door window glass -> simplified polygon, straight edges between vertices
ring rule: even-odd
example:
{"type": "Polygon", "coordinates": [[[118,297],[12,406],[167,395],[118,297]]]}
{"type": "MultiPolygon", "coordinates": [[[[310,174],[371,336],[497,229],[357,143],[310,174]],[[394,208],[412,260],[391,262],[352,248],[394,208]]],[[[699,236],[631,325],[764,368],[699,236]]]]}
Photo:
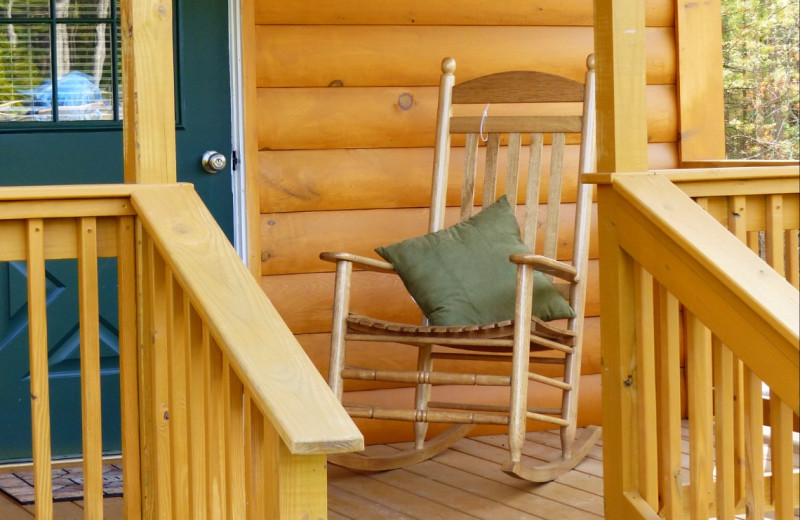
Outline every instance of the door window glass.
{"type": "Polygon", "coordinates": [[[0,0],[0,125],[18,122],[107,121],[118,121],[122,118],[121,105],[121,54],[119,24],[119,0],[0,0]]]}

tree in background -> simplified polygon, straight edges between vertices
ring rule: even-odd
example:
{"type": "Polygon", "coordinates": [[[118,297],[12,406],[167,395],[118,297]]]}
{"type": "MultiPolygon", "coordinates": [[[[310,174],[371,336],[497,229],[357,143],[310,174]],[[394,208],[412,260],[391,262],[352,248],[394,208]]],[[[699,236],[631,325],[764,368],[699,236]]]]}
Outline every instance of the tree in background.
{"type": "Polygon", "coordinates": [[[723,77],[725,92],[726,134],[726,152],[728,158],[793,159],[800,157],[800,42],[798,35],[800,28],[800,0],[722,0],[723,42],[723,77]]]}

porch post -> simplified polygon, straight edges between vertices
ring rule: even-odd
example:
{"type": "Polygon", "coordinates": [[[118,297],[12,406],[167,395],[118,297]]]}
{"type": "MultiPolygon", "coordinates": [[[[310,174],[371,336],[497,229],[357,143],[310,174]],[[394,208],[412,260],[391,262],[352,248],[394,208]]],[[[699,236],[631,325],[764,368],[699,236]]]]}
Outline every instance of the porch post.
{"type": "Polygon", "coordinates": [[[121,0],[121,22],[123,62],[123,123],[124,179],[126,183],[167,183],[176,181],[175,129],[172,2],[168,0],[121,0]]]}
{"type": "MultiPolygon", "coordinates": [[[[602,334],[601,339],[603,401],[605,518],[642,518],[635,510],[644,509],[639,488],[638,461],[639,451],[637,431],[637,393],[642,382],[634,380],[632,368],[636,366],[636,337],[632,311],[634,298],[634,264],[617,243],[612,209],[615,196],[611,182],[598,186],[601,274],[600,278],[602,334]]],[[[645,2],[638,0],[594,0],[595,51],[597,88],[597,168],[599,173],[630,172],[643,172],[647,170],[647,137],[645,47],[645,2]]]]}

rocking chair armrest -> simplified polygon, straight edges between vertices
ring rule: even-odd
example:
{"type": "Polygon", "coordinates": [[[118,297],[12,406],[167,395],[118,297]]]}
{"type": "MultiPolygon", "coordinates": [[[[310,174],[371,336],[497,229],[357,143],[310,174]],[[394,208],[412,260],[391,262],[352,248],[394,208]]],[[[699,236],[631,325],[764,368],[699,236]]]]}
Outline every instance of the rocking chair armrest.
{"type": "Polygon", "coordinates": [[[509,257],[511,262],[518,264],[524,264],[533,266],[537,270],[544,273],[555,276],[573,283],[578,280],[578,273],[574,266],[541,255],[529,254],[514,254],[509,257]]]}
{"type": "Polygon", "coordinates": [[[391,263],[345,252],[322,252],[319,256],[322,260],[336,263],[337,262],[344,261],[353,263],[366,270],[391,273],[395,272],[394,266],[391,263]]]}

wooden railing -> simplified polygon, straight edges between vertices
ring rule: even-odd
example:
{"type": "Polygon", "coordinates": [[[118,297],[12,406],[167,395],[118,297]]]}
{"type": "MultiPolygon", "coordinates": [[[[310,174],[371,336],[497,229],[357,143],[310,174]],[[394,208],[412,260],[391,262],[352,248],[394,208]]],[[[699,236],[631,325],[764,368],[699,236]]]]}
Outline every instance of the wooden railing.
{"type": "Polygon", "coordinates": [[[117,257],[118,269],[120,372],[125,519],[272,518],[327,518],[325,454],[362,449],[364,440],[190,186],[186,185],[0,188],[0,261],[27,261],[29,311],[33,453],[37,519],[53,518],[52,496],[45,287],[45,259],[77,258],[79,283],[83,460],[85,518],[103,518],[97,258],[117,257]]]}
{"type": "Polygon", "coordinates": [[[606,518],[733,518],[734,514],[747,513],[747,518],[764,518],[765,510],[775,510],[775,519],[793,518],[793,509],[798,506],[798,473],[793,467],[793,416],[797,417],[800,386],[798,277],[798,168],[784,167],[716,169],[593,176],[598,184],[602,306],[603,407],[606,518]],[[682,470],[681,430],[683,417],[688,417],[688,471],[682,470]],[[762,381],[769,389],[769,416],[765,422],[762,399],[762,381]],[[769,435],[771,467],[764,466],[765,430],[769,435]]]}

